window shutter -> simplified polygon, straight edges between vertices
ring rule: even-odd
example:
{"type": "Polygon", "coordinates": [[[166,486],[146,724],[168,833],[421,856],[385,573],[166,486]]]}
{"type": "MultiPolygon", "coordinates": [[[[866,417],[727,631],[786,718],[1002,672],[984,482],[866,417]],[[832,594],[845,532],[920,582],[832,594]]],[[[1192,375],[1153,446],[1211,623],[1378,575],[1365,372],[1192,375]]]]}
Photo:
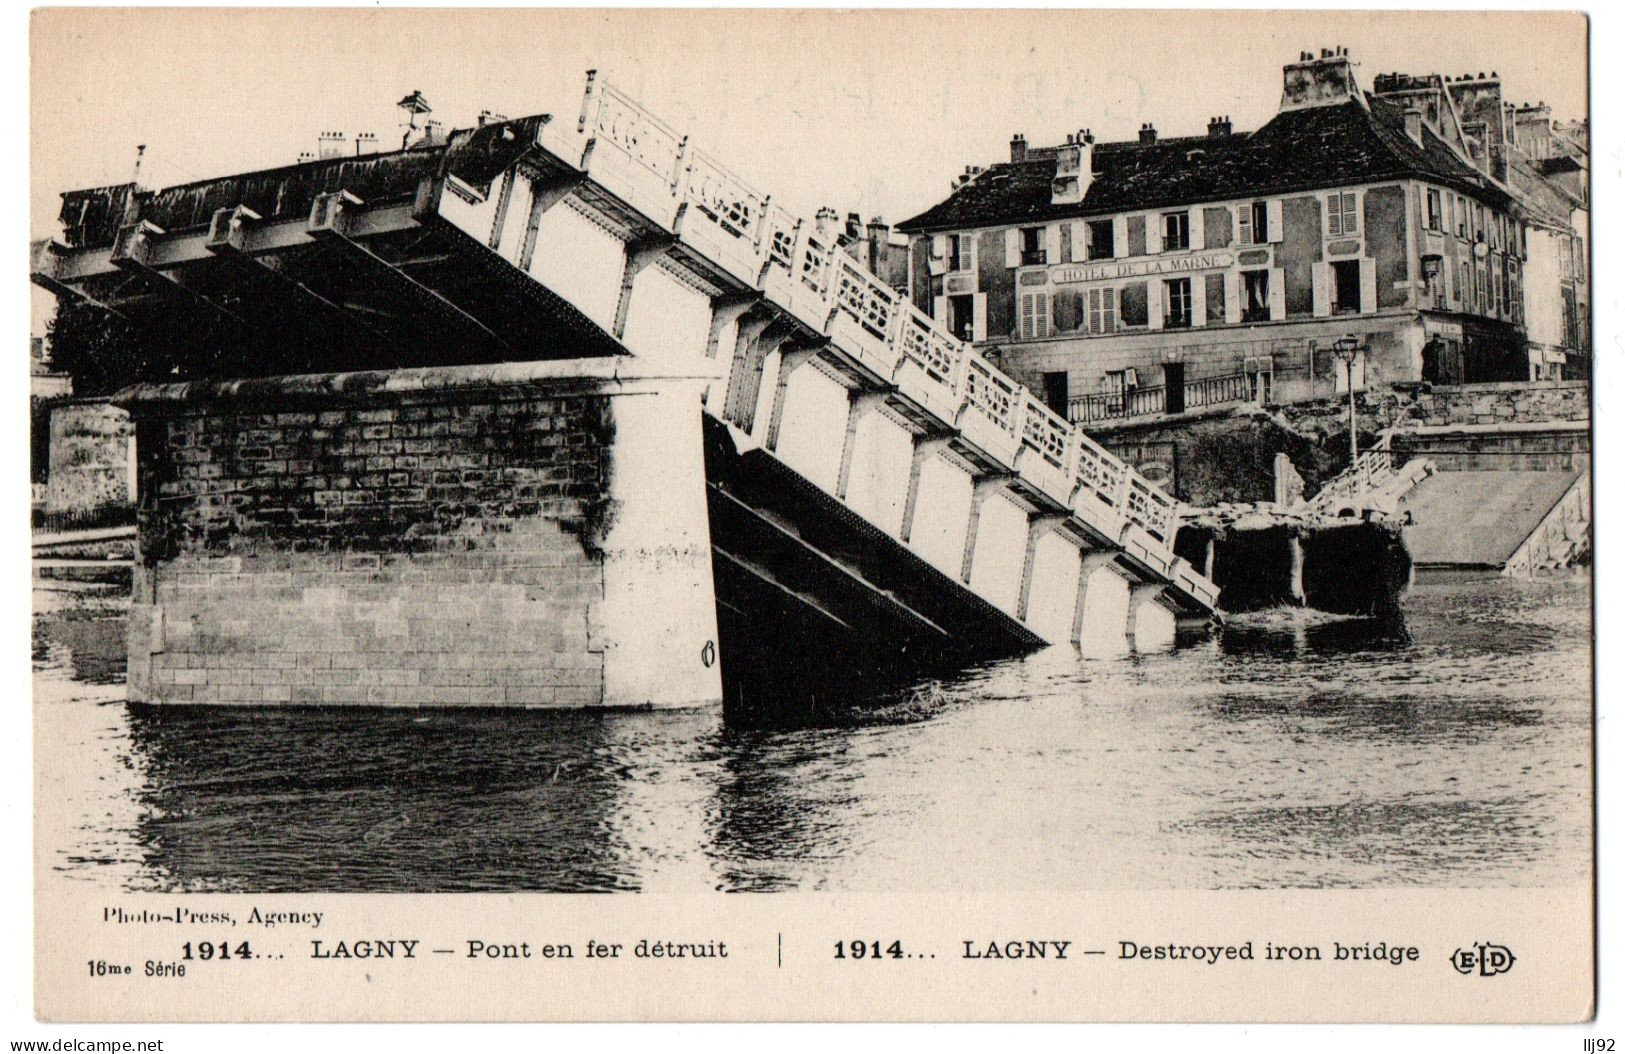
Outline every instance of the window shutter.
{"type": "Polygon", "coordinates": [[[1279,321],[1286,319],[1284,269],[1269,269],[1269,316],[1271,320],[1279,321]]]}
{"type": "Polygon", "coordinates": [[[1147,311],[1149,328],[1153,330],[1159,330],[1163,328],[1167,290],[1166,283],[1161,281],[1150,281],[1147,287],[1147,311]]]}
{"type": "Polygon", "coordinates": [[[1189,246],[1191,251],[1199,252],[1205,249],[1205,214],[1203,208],[1197,207],[1190,210],[1189,215],[1189,246]]]}
{"type": "Polygon", "coordinates": [[[1360,309],[1362,313],[1369,313],[1377,310],[1377,293],[1375,260],[1363,258],[1359,261],[1360,271],[1360,309]]]}
{"type": "Polygon", "coordinates": [[[1340,196],[1334,192],[1324,200],[1326,220],[1326,231],[1328,236],[1338,236],[1342,235],[1341,218],[1341,213],[1338,202],[1340,196]]]}
{"type": "Polygon", "coordinates": [[[1106,333],[1115,333],[1117,329],[1117,289],[1113,287],[1101,289],[1102,323],[1102,330],[1106,333]]]}
{"type": "Polygon", "coordinates": [[[930,250],[928,258],[928,271],[931,276],[939,276],[945,273],[947,268],[947,237],[943,235],[934,235],[930,240],[930,250]]]}
{"type": "Polygon", "coordinates": [[[1019,229],[1013,228],[1005,230],[1005,246],[1006,268],[1014,268],[1020,266],[1021,258],[1021,237],[1019,229]]]}
{"type": "Polygon", "coordinates": [[[1148,255],[1160,254],[1163,250],[1162,243],[1162,218],[1160,214],[1152,213],[1146,215],[1146,251],[1148,255]]]}
{"type": "Polygon", "coordinates": [[[1330,303],[1331,296],[1329,263],[1323,261],[1312,264],[1312,274],[1313,314],[1317,317],[1325,317],[1331,314],[1330,303]]]}
{"type": "Polygon", "coordinates": [[[1071,226],[1070,262],[1081,262],[1087,259],[1087,224],[1083,221],[1074,221],[1071,226]]]}
{"type": "Polygon", "coordinates": [[[1239,272],[1229,271],[1224,274],[1225,308],[1225,321],[1230,324],[1238,324],[1241,320],[1241,280],[1239,272]]]}
{"type": "Polygon", "coordinates": [[[1236,207],[1235,211],[1238,234],[1237,242],[1241,245],[1249,245],[1254,243],[1254,237],[1252,229],[1252,206],[1244,204],[1236,207]]]}
{"type": "Polygon", "coordinates": [[[1061,224],[1050,224],[1045,229],[1046,264],[1053,264],[1062,262],[1061,245],[1061,224]]]}
{"type": "Polygon", "coordinates": [[[973,311],[972,332],[973,340],[979,342],[985,340],[987,336],[986,329],[986,293],[978,293],[973,295],[973,311]]]}
{"type": "Polygon", "coordinates": [[[1202,326],[1206,324],[1206,285],[1205,278],[1199,274],[1190,281],[1190,302],[1191,326],[1202,326]]]}
{"type": "Polygon", "coordinates": [[[1113,258],[1120,258],[1127,255],[1127,228],[1125,216],[1117,216],[1112,218],[1113,232],[1113,258]]]}
{"type": "Polygon", "coordinates": [[[1268,232],[1267,230],[1266,240],[1271,243],[1283,241],[1282,201],[1278,199],[1270,199],[1266,204],[1268,232]]]}
{"type": "Polygon", "coordinates": [[[947,309],[947,300],[945,296],[938,296],[933,299],[933,307],[932,316],[935,321],[944,328],[948,328],[947,309]]]}

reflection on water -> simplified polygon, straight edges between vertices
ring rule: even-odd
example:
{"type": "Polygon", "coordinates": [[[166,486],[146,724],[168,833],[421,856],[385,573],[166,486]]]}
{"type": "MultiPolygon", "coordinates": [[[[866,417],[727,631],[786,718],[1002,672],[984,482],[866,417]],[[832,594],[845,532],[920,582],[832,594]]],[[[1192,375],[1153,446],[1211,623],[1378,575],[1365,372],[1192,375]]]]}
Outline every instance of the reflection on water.
{"type": "Polygon", "coordinates": [[[879,710],[854,711],[820,729],[732,729],[713,713],[582,713],[148,708],[122,702],[123,600],[116,587],[36,588],[35,654],[40,795],[60,804],[38,828],[56,871],[133,888],[280,891],[435,890],[890,890],[1549,885],[1584,881],[1590,870],[1589,581],[1524,582],[1480,578],[1418,585],[1398,622],[1322,619],[1300,612],[1263,613],[1175,654],[1086,662],[1060,650],[980,669],[879,710]]]}

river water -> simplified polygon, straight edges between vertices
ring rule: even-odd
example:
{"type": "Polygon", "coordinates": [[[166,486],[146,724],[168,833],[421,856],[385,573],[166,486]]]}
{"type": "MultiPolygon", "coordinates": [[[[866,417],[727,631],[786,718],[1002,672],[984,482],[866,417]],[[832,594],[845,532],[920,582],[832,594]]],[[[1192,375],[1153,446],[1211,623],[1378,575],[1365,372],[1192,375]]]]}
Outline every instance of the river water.
{"type": "Polygon", "coordinates": [[[1482,577],[1419,583],[1396,622],[1326,621],[1298,612],[1266,613],[1171,654],[1088,662],[1054,651],[969,672],[925,691],[793,731],[731,729],[714,714],[251,710],[157,710],[123,703],[124,589],[99,585],[36,584],[34,627],[38,830],[44,865],[73,878],[138,890],[343,891],[594,890],[1021,890],[1374,886],[1502,887],[1588,882],[1591,839],[1590,579],[1528,582],[1482,577]]]}

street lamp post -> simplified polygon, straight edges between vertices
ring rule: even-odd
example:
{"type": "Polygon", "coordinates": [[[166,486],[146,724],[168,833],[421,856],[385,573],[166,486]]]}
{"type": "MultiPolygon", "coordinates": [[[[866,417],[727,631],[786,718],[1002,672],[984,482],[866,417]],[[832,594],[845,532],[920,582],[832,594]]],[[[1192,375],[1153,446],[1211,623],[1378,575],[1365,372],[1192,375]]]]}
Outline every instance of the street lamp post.
{"type": "Polygon", "coordinates": [[[1348,393],[1350,468],[1352,469],[1358,458],[1358,443],[1357,439],[1355,390],[1353,382],[1353,366],[1363,347],[1358,336],[1351,334],[1334,341],[1333,350],[1339,361],[1343,362],[1348,393]]]}

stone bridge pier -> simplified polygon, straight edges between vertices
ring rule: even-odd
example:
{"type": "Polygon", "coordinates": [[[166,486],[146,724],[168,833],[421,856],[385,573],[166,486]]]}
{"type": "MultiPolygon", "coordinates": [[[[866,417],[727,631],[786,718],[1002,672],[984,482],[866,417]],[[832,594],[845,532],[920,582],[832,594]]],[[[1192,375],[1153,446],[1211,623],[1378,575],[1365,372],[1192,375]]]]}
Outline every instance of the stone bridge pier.
{"type": "Polygon", "coordinates": [[[140,438],[140,549],[131,616],[129,685],[132,698],[153,702],[527,706],[686,706],[719,704],[722,699],[698,406],[704,379],[671,375],[627,376],[625,360],[592,359],[137,387],[125,392],[140,438]]]}

